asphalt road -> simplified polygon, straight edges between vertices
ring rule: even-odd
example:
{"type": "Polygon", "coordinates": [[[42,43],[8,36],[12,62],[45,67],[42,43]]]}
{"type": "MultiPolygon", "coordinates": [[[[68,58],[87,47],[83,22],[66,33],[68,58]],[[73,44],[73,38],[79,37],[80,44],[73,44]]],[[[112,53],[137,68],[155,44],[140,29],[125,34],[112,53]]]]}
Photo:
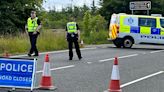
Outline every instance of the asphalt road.
{"type": "MultiPolygon", "coordinates": [[[[80,62],[74,52],[74,57],[72,61],[68,60],[68,50],[60,51],[49,52],[51,68],[51,73],[53,80],[53,85],[57,87],[57,89],[52,91],[46,90],[34,90],[34,92],[107,92],[111,75],[113,63],[113,59],[114,57],[118,57],[119,63],[120,77],[121,87],[123,92],[164,92],[164,46],[148,45],[136,45],[131,49],[116,48],[112,45],[94,45],[96,46],[91,46],[82,49],[82,54],[83,58],[80,62]]],[[[42,53],[38,58],[37,64],[36,79],[35,85],[36,89],[39,85],[39,83],[42,73],[42,68],[43,66],[45,53],[42,53]]],[[[30,92],[27,90],[17,89],[16,92],[30,92]]],[[[5,92],[9,89],[4,88],[0,88],[0,92],[5,92]]],[[[24,55],[20,56],[18,57],[23,57],[24,55]]]]}

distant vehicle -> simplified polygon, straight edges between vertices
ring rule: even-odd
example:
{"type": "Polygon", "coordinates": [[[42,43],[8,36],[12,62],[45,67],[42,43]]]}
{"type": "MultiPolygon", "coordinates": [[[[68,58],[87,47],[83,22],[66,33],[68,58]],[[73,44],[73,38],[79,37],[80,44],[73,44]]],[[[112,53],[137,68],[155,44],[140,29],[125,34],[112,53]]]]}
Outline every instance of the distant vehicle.
{"type": "Polygon", "coordinates": [[[112,14],[110,22],[109,31],[109,40],[112,40],[115,46],[119,48],[122,47],[127,48],[131,48],[133,44],[139,44],[143,43],[148,44],[164,44],[164,17],[153,16],[139,15],[130,15],[122,13],[120,14],[112,14]]]}

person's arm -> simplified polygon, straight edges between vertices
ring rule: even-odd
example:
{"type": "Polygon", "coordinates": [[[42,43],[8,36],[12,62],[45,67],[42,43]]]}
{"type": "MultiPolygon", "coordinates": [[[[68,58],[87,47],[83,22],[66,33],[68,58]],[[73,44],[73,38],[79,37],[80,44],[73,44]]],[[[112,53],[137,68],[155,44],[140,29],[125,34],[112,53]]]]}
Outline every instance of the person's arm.
{"type": "Polygon", "coordinates": [[[36,32],[39,32],[40,28],[41,30],[42,25],[41,24],[37,27],[36,32]]]}
{"type": "Polygon", "coordinates": [[[35,31],[35,32],[32,33],[34,34],[39,34],[39,32],[42,26],[40,20],[38,18],[37,22],[38,26],[35,31]]]}
{"type": "Polygon", "coordinates": [[[65,38],[67,41],[67,25],[65,28],[66,33],[65,31],[65,38]]]}
{"type": "Polygon", "coordinates": [[[28,33],[28,18],[27,21],[25,25],[25,31],[27,35],[28,33]]]}
{"type": "Polygon", "coordinates": [[[25,31],[28,35],[28,27],[26,23],[25,27],[25,31]]]}
{"type": "Polygon", "coordinates": [[[80,39],[80,30],[78,30],[78,39],[80,42],[81,37],[80,39]]]}
{"type": "Polygon", "coordinates": [[[39,32],[40,28],[41,30],[42,24],[41,26],[41,22],[38,18],[37,22],[38,26],[36,29],[36,32],[39,32]]]}
{"type": "Polygon", "coordinates": [[[76,23],[78,35],[78,39],[80,42],[80,30],[78,25],[76,23]]]}

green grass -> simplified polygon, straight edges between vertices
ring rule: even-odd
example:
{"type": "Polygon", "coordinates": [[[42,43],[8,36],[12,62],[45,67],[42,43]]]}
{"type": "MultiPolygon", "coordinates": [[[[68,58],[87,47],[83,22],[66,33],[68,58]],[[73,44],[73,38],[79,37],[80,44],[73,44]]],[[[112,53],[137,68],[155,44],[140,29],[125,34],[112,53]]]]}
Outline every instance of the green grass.
{"type": "MultiPolygon", "coordinates": [[[[38,38],[37,45],[39,52],[52,51],[56,50],[60,50],[68,48],[67,45],[67,41],[65,39],[65,32],[63,31],[54,31],[46,30],[41,32],[38,38]]],[[[23,34],[21,33],[16,36],[1,36],[0,39],[0,44],[1,42],[0,48],[0,52],[1,56],[4,52],[7,52],[11,54],[17,54],[28,53],[28,52],[30,48],[30,43],[29,38],[27,34],[23,34]]],[[[105,31],[102,31],[98,32],[92,32],[89,37],[86,37],[82,36],[83,39],[85,44],[99,44],[110,43],[107,40],[107,32],[105,31]]]]}
{"type": "Polygon", "coordinates": [[[27,51],[28,47],[28,42],[27,38],[25,34],[21,34],[18,36],[14,36],[16,37],[10,36],[1,37],[0,40],[1,45],[0,46],[0,53],[8,52],[9,53],[21,53],[27,51]]]}
{"type": "Polygon", "coordinates": [[[65,33],[64,32],[60,32],[56,31],[58,32],[46,31],[48,32],[41,33],[41,34],[38,40],[38,44],[37,45],[41,52],[42,51],[48,51],[57,50],[66,49],[67,47],[67,42],[65,38],[65,33]]]}
{"type": "MultiPolygon", "coordinates": [[[[39,52],[50,51],[55,50],[59,50],[66,49],[67,47],[67,43],[65,39],[65,33],[63,32],[56,32],[48,31],[44,31],[43,33],[42,31],[38,38],[37,45],[39,52]]],[[[3,54],[5,52],[11,53],[13,54],[28,53],[29,49],[30,49],[30,45],[29,38],[27,34],[19,34],[16,36],[9,36],[1,37],[0,40],[1,45],[0,46],[0,53],[3,54]]]]}
{"type": "Polygon", "coordinates": [[[107,40],[108,32],[103,30],[102,30],[98,32],[91,32],[89,37],[86,37],[82,36],[82,38],[84,41],[84,43],[89,44],[102,44],[109,43],[107,40]]]}

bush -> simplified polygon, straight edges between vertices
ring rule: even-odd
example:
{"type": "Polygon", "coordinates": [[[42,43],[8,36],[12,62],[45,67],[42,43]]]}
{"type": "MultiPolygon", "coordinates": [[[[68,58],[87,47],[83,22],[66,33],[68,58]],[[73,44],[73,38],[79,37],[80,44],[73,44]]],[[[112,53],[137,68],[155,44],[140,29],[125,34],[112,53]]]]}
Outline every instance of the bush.
{"type": "MultiPolygon", "coordinates": [[[[85,43],[90,44],[97,44],[108,43],[107,38],[108,33],[105,28],[106,23],[105,19],[101,16],[99,15],[91,16],[90,11],[86,11],[83,20],[82,24],[83,22],[82,33],[82,37],[85,43]]],[[[81,23],[80,24],[81,26],[81,23]]]]}
{"type": "Polygon", "coordinates": [[[85,44],[102,44],[109,43],[107,40],[107,38],[108,32],[104,30],[102,30],[98,32],[94,31],[91,32],[89,37],[82,36],[82,40],[83,39],[85,44]]]}

